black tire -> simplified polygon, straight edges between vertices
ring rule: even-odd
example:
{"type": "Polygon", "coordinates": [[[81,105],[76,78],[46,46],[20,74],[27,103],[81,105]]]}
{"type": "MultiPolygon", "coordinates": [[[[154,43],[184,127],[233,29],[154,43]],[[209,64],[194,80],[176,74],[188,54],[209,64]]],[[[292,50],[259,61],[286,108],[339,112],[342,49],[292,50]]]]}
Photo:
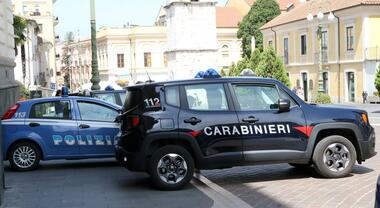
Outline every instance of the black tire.
{"type": "Polygon", "coordinates": [[[289,165],[297,169],[305,169],[310,168],[311,164],[307,163],[309,164],[302,164],[292,163],[288,163],[289,165]]]}
{"type": "MultiPolygon", "coordinates": [[[[321,140],[316,146],[314,150],[313,159],[314,166],[317,173],[323,177],[330,178],[339,178],[347,176],[351,172],[354,165],[357,157],[355,148],[351,142],[347,138],[336,135],[332,135],[334,136],[329,136],[321,140]],[[337,149],[344,149],[343,146],[346,147],[344,152],[348,151],[349,159],[346,163],[342,162],[337,167],[341,168],[334,168],[334,166],[328,163],[337,164],[333,161],[345,158],[342,156],[331,156],[331,160],[324,156],[330,154],[332,148],[337,149]],[[326,162],[323,161],[326,159],[326,162]]],[[[345,154],[343,153],[337,153],[338,154],[345,154]]]]}
{"type": "Polygon", "coordinates": [[[41,158],[41,153],[39,148],[34,143],[28,142],[20,142],[11,146],[10,151],[9,149],[8,159],[10,163],[12,169],[16,171],[28,171],[35,170],[39,165],[41,158]],[[32,164],[25,163],[27,164],[23,167],[24,166],[20,163],[20,159],[18,162],[16,158],[17,156],[14,154],[18,154],[20,149],[21,151],[22,149],[26,150],[30,153],[28,158],[31,159],[30,162],[32,164]],[[35,159],[33,161],[32,157],[33,158],[35,159]]]}
{"type": "MultiPolygon", "coordinates": [[[[181,189],[190,182],[193,176],[194,172],[194,162],[192,157],[190,153],[184,148],[180,146],[173,145],[169,145],[160,148],[153,153],[152,157],[149,162],[149,171],[150,177],[153,183],[158,189],[163,190],[177,190],[181,189]],[[187,170],[181,175],[177,179],[181,177],[183,178],[179,182],[172,181],[172,183],[165,181],[161,179],[159,170],[158,166],[161,160],[161,164],[166,164],[162,162],[168,154],[175,154],[180,156],[178,160],[186,162],[181,164],[186,164],[187,170]]],[[[170,175],[170,167],[174,167],[172,166],[168,165],[163,168],[169,174],[167,178],[178,174],[186,168],[177,167],[176,165],[174,173],[170,175]]],[[[167,163],[171,165],[173,161],[169,160],[171,161],[167,163]]]]}

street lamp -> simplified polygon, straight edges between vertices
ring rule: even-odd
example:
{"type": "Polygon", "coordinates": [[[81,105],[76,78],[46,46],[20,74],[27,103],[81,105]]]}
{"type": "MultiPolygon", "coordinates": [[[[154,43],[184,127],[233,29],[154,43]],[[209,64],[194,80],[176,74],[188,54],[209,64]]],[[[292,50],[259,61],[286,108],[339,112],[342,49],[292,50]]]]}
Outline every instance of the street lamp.
{"type": "Polygon", "coordinates": [[[92,83],[91,90],[100,90],[99,82],[100,82],[98,67],[97,55],[96,38],[96,29],[95,10],[95,0],[90,0],[91,16],[91,41],[92,61],[92,76],[91,81],[92,83]]]}
{"type": "MultiPolygon", "coordinates": [[[[321,23],[321,22],[324,18],[323,6],[327,4],[328,8],[330,5],[330,1],[328,0],[311,0],[309,4],[309,13],[307,16],[307,20],[309,21],[313,21],[314,17],[313,11],[314,13],[315,11],[314,7],[318,5],[318,9],[316,13],[318,24],[317,32],[317,36],[319,41],[319,67],[318,86],[318,92],[321,92],[326,93],[323,84],[323,44],[322,39],[323,39],[322,35],[323,33],[322,29],[323,27],[321,23]]],[[[333,21],[335,18],[334,14],[330,10],[328,17],[328,21],[333,21]]],[[[304,0],[300,0],[301,3],[307,2],[304,0]]]]}

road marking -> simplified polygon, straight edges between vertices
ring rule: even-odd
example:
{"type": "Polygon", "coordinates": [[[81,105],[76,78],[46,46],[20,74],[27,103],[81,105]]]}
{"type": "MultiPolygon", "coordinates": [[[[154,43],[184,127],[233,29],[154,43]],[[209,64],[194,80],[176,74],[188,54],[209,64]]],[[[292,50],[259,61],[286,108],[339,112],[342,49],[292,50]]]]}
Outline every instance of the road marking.
{"type": "Polygon", "coordinates": [[[192,185],[193,185],[198,189],[211,198],[214,202],[213,207],[243,208],[252,208],[251,206],[242,200],[238,197],[216,184],[212,182],[205,177],[199,173],[195,173],[194,178],[198,180],[194,181],[191,181],[192,185]]]}

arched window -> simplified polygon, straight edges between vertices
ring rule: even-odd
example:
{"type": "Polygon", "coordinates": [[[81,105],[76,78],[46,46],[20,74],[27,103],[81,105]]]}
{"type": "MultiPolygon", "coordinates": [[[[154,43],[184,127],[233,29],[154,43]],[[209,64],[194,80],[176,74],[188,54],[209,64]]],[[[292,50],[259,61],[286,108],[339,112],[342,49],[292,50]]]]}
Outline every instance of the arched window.
{"type": "Polygon", "coordinates": [[[221,54],[222,52],[222,57],[225,58],[229,58],[229,47],[227,45],[223,45],[222,47],[221,54]]]}

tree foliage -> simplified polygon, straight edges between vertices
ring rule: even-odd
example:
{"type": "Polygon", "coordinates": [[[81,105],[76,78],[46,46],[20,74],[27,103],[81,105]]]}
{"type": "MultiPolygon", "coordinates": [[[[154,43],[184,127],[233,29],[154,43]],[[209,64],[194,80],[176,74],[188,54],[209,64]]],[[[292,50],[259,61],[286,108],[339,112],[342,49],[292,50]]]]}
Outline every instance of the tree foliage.
{"type": "Polygon", "coordinates": [[[234,63],[230,66],[229,71],[222,70],[222,76],[239,76],[241,72],[245,69],[252,69],[254,72],[257,67],[258,63],[259,64],[261,52],[259,50],[255,50],[250,57],[245,57],[241,60],[237,62],[237,64],[234,63]]]}
{"type": "Polygon", "coordinates": [[[328,94],[320,92],[319,94],[318,92],[316,99],[315,98],[315,103],[320,104],[331,104],[332,102],[330,96],[328,94]]]}
{"type": "Polygon", "coordinates": [[[19,16],[15,15],[13,17],[13,23],[15,38],[15,45],[18,46],[22,44],[26,41],[26,37],[24,33],[28,23],[27,24],[27,20],[19,16]]]}
{"type": "Polygon", "coordinates": [[[65,67],[64,68],[63,70],[65,75],[64,76],[64,82],[66,87],[70,88],[70,76],[71,78],[70,71],[70,67],[72,63],[72,59],[71,54],[69,50],[69,44],[73,43],[75,38],[74,37],[74,33],[72,32],[67,32],[65,36],[65,40],[66,46],[64,52],[63,50],[62,62],[63,62],[65,67]]]}
{"type": "Polygon", "coordinates": [[[376,74],[375,82],[375,86],[377,90],[378,94],[380,91],[380,64],[379,64],[376,74]]]}
{"type": "Polygon", "coordinates": [[[277,16],[281,13],[279,6],[276,0],[256,0],[249,12],[243,19],[239,25],[238,38],[242,38],[242,47],[244,56],[249,57],[251,54],[251,43],[252,37],[255,37],[255,42],[256,48],[262,51],[263,47],[263,37],[260,29],[263,25],[271,20],[277,16]]]}
{"type": "Polygon", "coordinates": [[[270,47],[263,51],[263,52],[260,57],[260,61],[255,71],[257,76],[262,77],[273,78],[281,82],[287,86],[290,87],[290,82],[288,77],[286,71],[285,67],[281,58],[277,56],[275,50],[271,47],[270,47]]]}
{"type": "Polygon", "coordinates": [[[24,98],[25,99],[29,98],[30,94],[30,92],[24,85],[24,84],[19,81],[16,80],[16,82],[18,85],[19,86],[20,98],[24,98]]]}

